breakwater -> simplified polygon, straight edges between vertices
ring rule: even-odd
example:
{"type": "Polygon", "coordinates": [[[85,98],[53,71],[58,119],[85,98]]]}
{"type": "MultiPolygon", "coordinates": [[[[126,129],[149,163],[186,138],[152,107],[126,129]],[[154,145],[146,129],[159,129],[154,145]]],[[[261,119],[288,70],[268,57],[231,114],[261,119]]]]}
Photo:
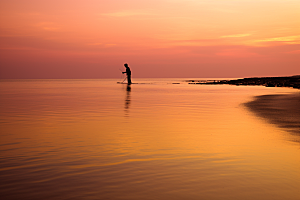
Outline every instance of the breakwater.
{"type": "Polygon", "coordinates": [[[239,85],[260,85],[268,87],[290,87],[300,89],[300,75],[295,75],[297,76],[279,77],[256,77],[239,79],[231,80],[185,80],[190,84],[210,84],[208,85],[215,84],[220,84],[239,85]]]}

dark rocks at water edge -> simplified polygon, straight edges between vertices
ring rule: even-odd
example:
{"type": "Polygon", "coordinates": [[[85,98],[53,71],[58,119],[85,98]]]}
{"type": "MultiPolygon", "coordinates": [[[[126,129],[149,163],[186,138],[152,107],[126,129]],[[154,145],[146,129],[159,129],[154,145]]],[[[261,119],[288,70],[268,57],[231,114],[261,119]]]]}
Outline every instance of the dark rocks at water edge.
{"type": "Polygon", "coordinates": [[[215,85],[220,84],[239,85],[259,85],[269,87],[290,87],[300,89],[300,75],[295,75],[297,76],[281,77],[259,77],[247,78],[232,80],[188,80],[186,81],[190,84],[211,84],[215,85]]]}

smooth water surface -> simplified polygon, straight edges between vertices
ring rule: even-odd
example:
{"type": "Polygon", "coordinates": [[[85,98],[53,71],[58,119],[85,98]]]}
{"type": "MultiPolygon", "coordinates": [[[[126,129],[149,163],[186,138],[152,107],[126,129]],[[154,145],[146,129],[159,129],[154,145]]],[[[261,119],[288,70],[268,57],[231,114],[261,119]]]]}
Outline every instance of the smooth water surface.
{"type": "Polygon", "coordinates": [[[116,84],[117,80],[0,80],[0,95],[0,174],[1,178],[0,195],[6,199],[252,199],[300,199],[300,144],[294,141],[294,136],[285,130],[257,116],[245,107],[244,103],[252,100],[256,95],[292,93],[296,90],[285,88],[269,88],[257,86],[201,85],[189,85],[181,80],[161,79],[134,79],[141,84],[134,84],[129,87],[124,84],[116,84]]]}

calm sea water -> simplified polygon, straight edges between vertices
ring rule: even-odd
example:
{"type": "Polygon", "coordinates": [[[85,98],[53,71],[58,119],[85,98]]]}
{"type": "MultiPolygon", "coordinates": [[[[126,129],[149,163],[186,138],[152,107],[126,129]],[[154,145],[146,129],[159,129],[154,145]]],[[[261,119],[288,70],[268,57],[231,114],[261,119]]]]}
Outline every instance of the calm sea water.
{"type": "Polygon", "coordinates": [[[137,79],[133,81],[147,84],[134,84],[130,87],[115,83],[119,80],[1,80],[0,85],[0,132],[0,194],[3,199],[214,199],[296,199],[300,198],[300,144],[293,141],[293,135],[257,116],[245,107],[244,103],[252,100],[255,95],[292,93],[296,90],[284,88],[269,88],[257,86],[201,85],[189,85],[178,79],[137,79]]]}

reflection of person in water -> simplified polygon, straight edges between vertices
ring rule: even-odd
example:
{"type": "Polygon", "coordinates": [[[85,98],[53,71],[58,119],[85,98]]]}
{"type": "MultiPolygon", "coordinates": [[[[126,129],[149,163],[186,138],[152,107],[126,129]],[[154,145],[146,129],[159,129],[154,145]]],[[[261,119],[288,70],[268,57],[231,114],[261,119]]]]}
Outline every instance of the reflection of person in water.
{"type": "Polygon", "coordinates": [[[125,106],[125,111],[128,115],[128,113],[127,113],[130,106],[130,102],[131,100],[130,96],[131,88],[130,84],[128,84],[126,89],[127,93],[126,92],[125,106]]]}
{"type": "Polygon", "coordinates": [[[129,85],[132,84],[131,79],[131,72],[130,68],[129,68],[127,63],[124,64],[124,65],[126,69],[126,72],[122,72],[123,74],[126,73],[127,77],[127,81],[129,85]]]}

